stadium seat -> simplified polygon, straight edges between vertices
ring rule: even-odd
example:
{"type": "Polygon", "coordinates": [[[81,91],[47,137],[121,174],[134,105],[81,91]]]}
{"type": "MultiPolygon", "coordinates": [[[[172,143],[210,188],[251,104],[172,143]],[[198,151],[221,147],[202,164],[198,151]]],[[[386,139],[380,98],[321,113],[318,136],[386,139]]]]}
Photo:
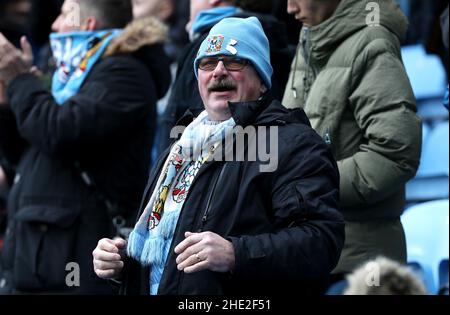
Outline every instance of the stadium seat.
{"type": "Polygon", "coordinates": [[[436,121],[449,120],[449,112],[443,105],[443,98],[439,98],[435,99],[417,101],[417,106],[418,114],[422,121],[432,123],[436,121]]]}
{"type": "Polygon", "coordinates": [[[426,140],[422,162],[417,173],[421,177],[429,177],[434,176],[449,175],[449,123],[447,121],[438,124],[433,129],[426,140]]]}
{"type": "Polygon", "coordinates": [[[407,245],[408,264],[422,277],[427,287],[428,292],[435,295],[441,287],[448,283],[449,232],[449,199],[429,202],[416,205],[410,208],[403,214],[401,219],[404,227],[407,245]]]}
{"type": "Polygon", "coordinates": [[[445,69],[439,57],[433,54],[427,54],[423,45],[418,45],[406,46],[402,48],[402,58],[417,101],[418,115],[425,121],[448,120],[449,116],[449,112],[443,105],[443,99],[448,84],[445,69]]]}
{"type": "MultiPolygon", "coordinates": [[[[429,132],[428,136],[423,140],[423,144],[421,162],[416,177],[407,183],[406,188],[406,198],[408,202],[426,201],[440,199],[445,199],[449,197],[449,126],[448,121],[437,124],[435,128],[429,132]]],[[[428,132],[424,129],[424,133],[428,132]]]]}
{"type": "Polygon", "coordinates": [[[421,157],[423,157],[424,151],[425,146],[426,148],[426,144],[428,140],[428,138],[431,132],[431,128],[429,124],[425,123],[423,123],[422,126],[422,150],[421,157]]]}
{"type": "Polygon", "coordinates": [[[437,98],[442,100],[444,96],[447,85],[446,73],[443,64],[437,55],[427,54],[423,45],[419,44],[420,45],[404,46],[401,51],[404,64],[416,98],[418,100],[437,98]]]}

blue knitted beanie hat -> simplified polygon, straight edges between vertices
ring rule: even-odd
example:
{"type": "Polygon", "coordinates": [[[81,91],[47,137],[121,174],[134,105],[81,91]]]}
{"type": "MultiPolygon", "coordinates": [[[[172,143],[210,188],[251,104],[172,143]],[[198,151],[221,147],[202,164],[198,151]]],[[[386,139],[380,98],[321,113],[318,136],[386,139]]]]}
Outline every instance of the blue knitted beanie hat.
{"type": "Polygon", "coordinates": [[[273,69],[270,63],[270,49],[268,40],[259,21],[256,17],[250,17],[248,18],[226,18],[222,20],[211,29],[207,38],[202,43],[198,52],[197,57],[194,62],[194,68],[195,74],[198,78],[198,69],[199,63],[202,58],[221,55],[228,56],[234,56],[240,58],[249,60],[252,64],[267,88],[271,89],[271,78],[273,73],[273,69]]]}

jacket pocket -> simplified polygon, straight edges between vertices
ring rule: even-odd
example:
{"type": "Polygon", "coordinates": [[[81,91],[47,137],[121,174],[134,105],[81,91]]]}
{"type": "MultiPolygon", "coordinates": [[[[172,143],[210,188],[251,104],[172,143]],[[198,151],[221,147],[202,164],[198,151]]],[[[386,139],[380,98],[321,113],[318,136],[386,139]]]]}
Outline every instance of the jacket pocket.
{"type": "Polygon", "coordinates": [[[66,269],[66,265],[74,259],[75,240],[77,231],[77,226],[76,222],[79,216],[80,210],[76,210],[72,208],[66,208],[50,206],[29,206],[21,209],[16,215],[17,227],[16,233],[17,241],[14,259],[14,280],[16,288],[20,290],[43,290],[56,289],[65,287],[66,269]]]}

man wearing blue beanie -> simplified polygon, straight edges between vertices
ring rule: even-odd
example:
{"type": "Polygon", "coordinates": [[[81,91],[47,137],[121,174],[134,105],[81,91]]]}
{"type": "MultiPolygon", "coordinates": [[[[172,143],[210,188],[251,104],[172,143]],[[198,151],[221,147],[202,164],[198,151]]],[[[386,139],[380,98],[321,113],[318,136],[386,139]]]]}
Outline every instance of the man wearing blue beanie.
{"type": "Polygon", "coordinates": [[[194,70],[198,79],[198,86],[205,110],[197,116],[188,113],[182,120],[187,126],[176,143],[162,155],[148,182],[138,220],[127,241],[127,255],[121,254],[114,241],[107,239],[100,240],[93,254],[94,269],[99,277],[122,282],[122,292],[128,294],[208,295],[289,294],[315,294],[323,292],[330,273],[337,263],[344,240],[343,220],[338,210],[339,178],[336,164],[326,144],[312,129],[302,109],[288,110],[270,96],[272,68],[269,61],[269,44],[259,21],[253,17],[247,19],[231,18],[224,19],[213,28],[201,45],[194,63],[194,70]],[[227,156],[229,140],[249,155],[242,158],[227,156]],[[275,161],[275,167],[268,168],[260,149],[270,142],[269,162],[275,161]],[[258,140],[257,159],[250,158],[253,149],[250,133],[258,140]]]}
{"type": "Polygon", "coordinates": [[[291,61],[295,53],[295,46],[289,44],[286,29],[286,24],[270,14],[276,1],[272,0],[190,0],[190,21],[186,27],[190,35],[190,42],[180,53],[177,63],[177,73],[173,83],[166,107],[160,118],[160,132],[158,149],[159,153],[163,152],[175,141],[170,136],[170,131],[182,117],[188,109],[196,115],[203,110],[203,103],[196,85],[196,79],[195,74],[192,70],[192,62],[196,57],[201,44],[208,35],[212,27],[222,20],[231,17],[247,18],[255,15],[261,23],[270,44],[270,59],[273,67],[272,86],[270,92],[276,99],[281,100],[291,67],[291,61]]]}
{"type": "Polygon", "coordinates": [[[257,17],[250,17],[246,19],[236,18],[228,18],[223,20],[212,28],[210,32],[210,36],[202,43],[197,57],[194,63],[194,70],[198,79],[198,67],[201,59],[219,55],[236,57],[249,60],[259,75],[267,89],[271,88],[271,79],[273,71],[270,61],[270,50],[268,40],[257,17]]]}

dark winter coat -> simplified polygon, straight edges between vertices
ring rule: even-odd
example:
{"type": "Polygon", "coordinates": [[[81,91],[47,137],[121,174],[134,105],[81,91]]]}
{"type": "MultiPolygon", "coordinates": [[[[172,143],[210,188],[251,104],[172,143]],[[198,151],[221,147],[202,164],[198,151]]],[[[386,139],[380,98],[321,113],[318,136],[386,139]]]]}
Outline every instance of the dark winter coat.
{"type": "MultiPolygon", "coordinates": [[[[207,162],[198,172],[181,211],[164,272],[160,284],[158,293],[171,295],[200,294],[232,294],[316,293],[338,261],[344,240],[344,221],[339,211],[339,177],[336,164],[328,148],[323,141],[311,128],[303,110],[288,111],[277,101],[264,100],[258,102],[230,103],[231,112],[237,124],[243,127],[252,126],[278,126],[278,166],[274,172],[260,172],[261,161],[207,162]],[[209,231],[218,234],[232,242],[235,252],[236,264],[232,273],[220,273],[209,271],[186,274],[177,270],[174,249],[183,239],[186,231],[196,232],[209,231]]],[[[125,267],[122,291],[127,294],[149,294],[149,268],[143,268],[135,260],[128,260],[125,267]]],[[[152,173],[144,195],[142,206],[147,204],[167,155],[163,154],[152,173]]],[[[194,118],[187,116],[181,124],[187,124],[194,118]]]]}
{"type": "MultiPolygon", "coordinates": [[[[201,30],[200,35],[183,50],[178,61],[178,67],[175,81],[174,81],[168,102],[167,108],[162,116],[160,126],[161,130],[159,148],[161,154],[173,141],[170,137],[171,130],[188,109],[195,111],[203,110],[203,103],[199,94],[198,85],[193,68],[194,61],[201,44],[208,34],[210,30],[214,25],[210,25],[201,30]]],[[[250,16],[254,16],[258,17],[269,40],[270,48],[271,63],[274,69],[271,92],[276,99],[281,100],[289,75],[291,62],[295,54],[295,47],[288,46],[285,24],[277,20],[271,16],[246,12],[238,12],[235,17],[245,18],[250,16]]]]}
{"type": "MultiPolygon", "coordinates": [[[[156,101],[167,91],[170,81],[169,62],[162,49],[160,30],[154,29],[153,44],[141,46],[134,52],[117,42],[122,40],[126,43],[126,36],[119,37],[106,56],[96,64],[77,94],[60,106],[55,101],[50,93],[43,88],[39,79],[30,74],[19,75],[9,86],[10,111],[4,108],[0,114],[0,146],[13,165],[17,165],[15,179],[8,198],[8,225],[2,258],[4,274],[9,285],[19,292],[96,293],[111,293],[110,286],[95,275],[92,266],[92,251],[100,238],[113,236],[111,219],[104,201],[99,198],[99,193],[120,209],[123,216],[134,219],[145,185],[150,165],[150,152],[155,124],[156,101]],[[75,268],[66,265],[71,262],[77,263],[80,271],[80,286],[67,287],[66,276],[75,268]],[[98,188],[90,189],[81,178],[80,169],[86,171],[98,188]]],[[[153,42],[147,38],[145,44],[153,42]]],[[[124,34],[130,35],[128,29],[124,34]]]]}

